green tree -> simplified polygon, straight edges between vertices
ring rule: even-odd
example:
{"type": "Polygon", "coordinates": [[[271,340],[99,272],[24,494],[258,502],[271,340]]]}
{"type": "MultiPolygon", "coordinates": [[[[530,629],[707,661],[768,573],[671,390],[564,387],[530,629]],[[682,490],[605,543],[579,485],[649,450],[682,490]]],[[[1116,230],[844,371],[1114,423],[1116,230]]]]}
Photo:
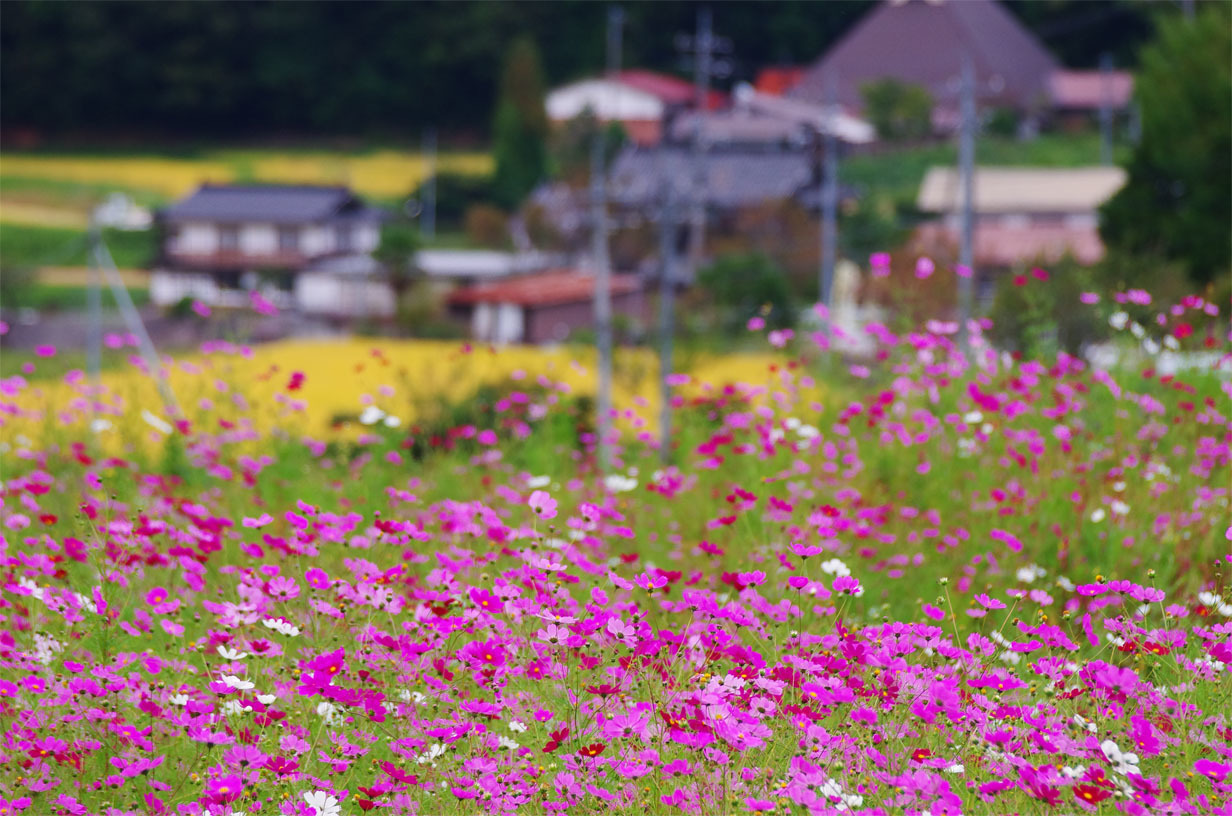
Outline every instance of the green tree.
{"type": "Polygon", "coordinates": [[[1101,235],[1110,248],[1128,256],[1150,256],[1182,264],[1192,281],[1200,285],[1227,274],[1232,257],[1228,226],[1232,223],[1232,5],[1211,2],[1192,22],[1179,17],[1161,22],[1159,39],[1142,51],[1142,68],[1136,79],[1136,98],[1141,107],[1142,136],[1128,163],[1128,182],[1102,209],[1101,235]]]}
{"type": "Polygon", "coordinates": [[[538,49],[530,38],[518,38],[511,47],[505,63],[493,127],[493,151],[495,164],[494,185],[498,201],[507,208],[515,208],[546,175],[548,165],[547,142],[549,126],[544,104],[544,82],[538,49]]]}
{"type": "Polygon", "coordinates": [[[400,301],[402,296],[413,280],[414,274],[413,270],[414,254],[418,250],[420,241],[416,228],[402,218],[385,223],[382,228],[379,245],[373,254],[374,258],[384,266],[389,276],[390,285],[394,292],[396,301],[400,301]]]}
{"type": "Polygon", "coordinates": [[[792,296],[786,273],[773,259],[762,252],[722,255],[715,262],[699,271],[698,282],[701,288],[709,293],[722,313],[721,319],[727,329],[735,330],[753,315],[763,314],[772,326],[787,327],[794,325],[796,315],[792,296]]]}
{"type": "Polygon", "coordinates": [[[864,100],[867,116],[881,138],[890,141],[918,140],[927,137],[931,132],[932,97],[924,87],[887,78],[864,84],[861,89],[864,100]]]}

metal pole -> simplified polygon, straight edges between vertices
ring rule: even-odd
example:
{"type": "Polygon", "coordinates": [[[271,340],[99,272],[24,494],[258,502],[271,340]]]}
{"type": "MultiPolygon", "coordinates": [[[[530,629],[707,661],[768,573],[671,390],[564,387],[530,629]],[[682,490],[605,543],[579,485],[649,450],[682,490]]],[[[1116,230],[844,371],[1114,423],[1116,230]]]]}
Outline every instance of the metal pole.
{"type": "Polygon", "coordinates": [[[821,180],[822,206],[822,220],[820,236],[821,267],[819,285],[819,301],[829,309],[831,305],[831,292],[837,255],[838,145],[835,130],[834,116],[837,104],[835,75],[831,74],[827,79],[827,107],[822,124],[822,147],[823,151],[821,180]]]}
{"type": "Polygon", "coordinates": [[[660,397],[661,401],[660,428],[660,455],[665,464],[671,459],[671,389],[668,379],[672,372],[674,320],[676,232],[673,192],[669,174],[665,172],[661,179],[660,253],[661,257],[660,284],[660,397]]]}
{"type": "Polygon", "coordinates": [[[155,380],[166,409],[173,418],[180,415],[179,406],[163,373],[161,362],[140,316],[132,301],[130,294],[120,278],[116,265],[106,245],[99,236],[93,240],[92,255],[96,268],[100,268],[109,283],[114,298],[131,332],[137,336],[141,353],[155,380]]]}
{"type": "Polygon", "coordinates": [[[712,26],[712,17],[710,9],[704,7],[699,9],[697,17],[697,31],[694,43],[695,59],[695,83],[696,95],[694,117],[693,150],[696,179],[692,199],[692,210],[689,255],[691,271],[695,277],[701,262],[705,239],[706,203],[708,183],[705,162],[705,150],[703,128],[703,119],[707,106],[711,68],[711,56],[714,45],[712,26]]]}
{"type": "Polygon", "coordinates": [[[960,314],[959,341],[965,350],[968,340],[968,323],[971,317],[975,270],[973,254],[975,143],[976,113],[973,64],[969,54],[964,52],[962,60],[961,132],[959,149],[961,209],[961,227],[960,264],[970,271],[970,275],[958,277],[960,314]]]}
{"type": "MultiPolygon", "coordinates": [[[[605,181],[606,176],[603,122],[596,120],[596,129],[592,142],[591,164],[592,248],[595,280],[594,293],[594,311],[598,357],[597,422],[599,467],[604,473],[611,467],[612,357],[612,310],[605,181]]],[[[619,7],[611,7],[607,17],[607,67],[609,78],[614,79],[619,69],[621,41],[620,28],[623,22],[623,15],[619,7]]]]}
{"type": "Polygon", "coordinates": [[[1099,113],[1101,140],[1101,164],[1106,166],[1112,164],[1113,158],[1113,129],[1112,73],[1112,58],[1110,53],[1105,52],[1101,57],[1100,63],[1101,93],[1099,113]]]}
{"type": "Polygon", "coordinates": [[[427,167],[427,178],[423,187],[423,194],[422,211],[420,223],[422,237],[429,241],[434,240],[435,232],[436,198],[436,169],[437,137],[435,128],[429,127],[424,136],[424,150],[427,167]]]}
{"type": "Polygon", "coordinates": [[[90,268],[89,311],[89,332],[87,354],[87,368],[92,384],[96,386],[100,383],[101,369],[102,326],[101,301],[102,274],[97,258],[97,247],[101,239],[99,226],[95,218],[91,216],[88,232],[87,247],[90,268]]]}

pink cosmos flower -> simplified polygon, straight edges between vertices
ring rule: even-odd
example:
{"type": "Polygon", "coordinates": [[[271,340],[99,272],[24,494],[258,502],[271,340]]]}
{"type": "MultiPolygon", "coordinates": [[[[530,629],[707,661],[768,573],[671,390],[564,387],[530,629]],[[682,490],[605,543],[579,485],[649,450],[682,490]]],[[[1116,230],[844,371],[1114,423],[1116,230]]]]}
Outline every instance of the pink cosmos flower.
{"type": "Polygon", "coordinates": [[[536,490],[531,493],[528,503],[531,509],[540,517],[546,519],[551,519],[557,516],[557,502],[546,491],[536,490]]]}

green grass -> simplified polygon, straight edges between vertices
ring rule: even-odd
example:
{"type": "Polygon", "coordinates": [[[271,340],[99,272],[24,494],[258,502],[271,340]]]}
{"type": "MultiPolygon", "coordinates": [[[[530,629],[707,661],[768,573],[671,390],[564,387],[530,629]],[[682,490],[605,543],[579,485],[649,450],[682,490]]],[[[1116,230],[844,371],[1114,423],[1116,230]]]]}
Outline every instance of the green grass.
{"type": "MultiPolygon", "coordinates": [[[[48,381],[61,379],[64,375],[73,370],[87,370],[88,358],[84,350],[57,351],[55,356],[46,358],[40,357],[30,350],[3,348],[0,352],[0,379],[20,375],[30,381],[48,381]],[[33,366],[32,370],[26,367],[33,366]]],[[[119,369],[127,365],[130,358],[139,352],[134,348],[112,349],[103,347],[100,357],[100,367],[102,371],[119,369]]]]}
{"type": "MultiPolygon", "coordinates": [[[[89,287],[77,286],[51,285],[36,282],[23,287],[11,296],[4,296],[3,303],[4,308],[31,308],[43,311],[61,311],[86,309],[89,304],[89,287]]],[[[139,307],[149,302],[149,289],[128,287],[128,291],[135,305],[139,307]]],[[[103,294],[104,309],[111,307],[112,296],[109,291],[103,294]]]]}
{"type": "MultiPolygon", "coordinates": [[[[0,269],[35,268],[46,266],[84,266],[89,263],[84,240],[86,231],[67,228],[33,226],[0,222],[0,269]]],[[[104,230],[104,238],[117,266],[121,268],[146,268],[156,255],[156,245],[154,231],[134,231],[104,230]]]]}
{"type": "MultiPolygon", "coordinates": [[[[116,191],[116,184],[90,183],[56,179],[8,175],[0,173],[0,193],[7,197],[19,198],[24,201],[32,201],[51,206],[65,206],[87,210],[116,191]]],[[[129,187],[123,190],[136,204],[147,207],[159,206],[167,202],[166,196],[156,191],[143,188],[129,187]]]]}
{"type": "MultiPolygon", "coordinates": [[[[926,171],[933,166],[954,166],[957,162],[957,144],[953,142],[904,149],[894,152],[853,156],[843,161],[840,171],[842,182],[853,185],[876,198],[887,198],[897,205],[913,206],[926,171]]],[[[1100,164],[1100,137],[1096,131],[1074,133],[1049,133],[1027,142],[991,136],[981,137],[976,144],[976,165],[1067,167],[1095,165],[1100,164]]],[[[1125,160],[1129,146],[1122,144],[1116,147],[1114,157],[1118,162],[1125,160]]]]}

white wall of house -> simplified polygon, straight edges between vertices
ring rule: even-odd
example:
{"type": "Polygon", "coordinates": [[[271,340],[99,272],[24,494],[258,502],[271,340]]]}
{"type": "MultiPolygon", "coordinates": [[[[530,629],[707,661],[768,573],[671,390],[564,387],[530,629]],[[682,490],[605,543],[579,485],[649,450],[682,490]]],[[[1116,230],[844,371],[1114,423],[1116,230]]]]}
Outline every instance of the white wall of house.
{"type": "Polygon", "coordinates": [[[301,252],[310,257],[326,254],[333,251],[335,236],[332,227],[313,224],[303,228],[300,235],[301,252]]]}
{"type": "MultiPolygon", "coordinates": [[[[350,231],[350,252],[370,253],[378,247],[380,239],[379,225],[371,223],[358,223],[341,226],[312,224],[297,228],[297,250],[309,258],[330,254],[339,250],[338,229],[350,231]]],[[[167,248],[171,254],[196,255],[210,255],[220,250],[219,225],[206,222],[184,222],[175,226],[168,241],[167,248]]],[[[271,223],[249,223],[238,226],[239,252],[257,257],[279,253],[279,226],[271,223]]]]}
{"type": "Polygon", "coordinates": [[[218,305],[220,289],[210,275],[199,273],[185,273],[156,270],[151,273],[149,288],[151,302],[161,306],[172,305],[187,297],[209,305],[218,305]]]}
{"type": "Polygon", "coordinates": [[[278,240],[276,228],[271,224],[245,224],[240,227],[239,236],[239,248],[242,253],[257,256],[273,254],[278,250],[278,240]]]}
{"type": "Polygon", "coordinates": [[[306,313],[353,317],[375,316],[380,317],[392,316],[394,312],[394,299],[392,290],[386,282],[368,277],[338,275],[324,272],[305,272],[295,276],[294,297],[297,308],[306,313]]]}
{"type": "Polygon", "coordinates": [[[372,252],[378,247],[380,238],[380,232],[379,227],[375,224],[359,224],[354,227],[353,247],[355,251],[362,252],[372,252]]]}
{"type": "Polygon", "coordinates": [[[525,325],[524,309],[519,305],[507,303],[494,304],[490,303],[478,303],[472,315],[472,335],[475,339],[500,345],[518,343],[524,339],[525,325]]]}
{"type": "Polygon", "coordinates": [[[201,222],[186,222],[179,225],[174,237],[170,242],[169,248],[173,253],[192,254],[211,254],[217,250],[218,242],[217,230],[214,224],[201,222]]]}

